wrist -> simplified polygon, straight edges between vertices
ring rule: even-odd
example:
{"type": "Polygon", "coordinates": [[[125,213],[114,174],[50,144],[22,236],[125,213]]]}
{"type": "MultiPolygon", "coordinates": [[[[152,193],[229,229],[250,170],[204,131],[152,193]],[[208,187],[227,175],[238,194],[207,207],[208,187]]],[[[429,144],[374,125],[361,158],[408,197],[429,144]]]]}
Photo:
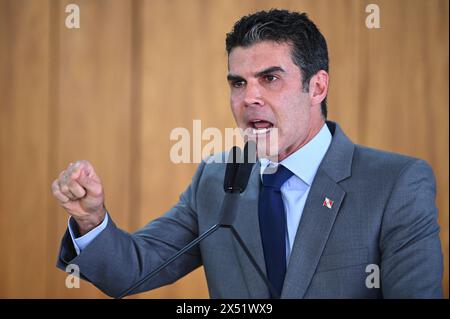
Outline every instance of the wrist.
{"type": "Polygon", "coordinates": [[[74,217],[75,220],[77,224],[80,235],[81,236],[85,235],[93,229],[100,225],[103,221],[106,215],[106,211],[103,206],[97,213],[91,214],[88,217],[84,218],[74,217]]]}

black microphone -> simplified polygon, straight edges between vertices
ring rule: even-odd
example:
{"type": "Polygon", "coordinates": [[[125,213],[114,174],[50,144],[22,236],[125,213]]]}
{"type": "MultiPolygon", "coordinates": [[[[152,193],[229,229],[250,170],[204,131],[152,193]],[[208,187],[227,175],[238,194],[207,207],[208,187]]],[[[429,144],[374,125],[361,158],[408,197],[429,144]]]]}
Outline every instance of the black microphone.
{"type": "Polygon", "coordinates": [[[259,266],[248,248],[233,225],[235,218],[240,195],[245,189],[248,183],[254,163],[256,163],[256,144],[250,140],[244,147],[244,155],[241,151],[240,148],[236,146],[232,148],[228,157],[224,180],[224,186],[225,196],[221,206],[220,217],[220,221],[188,244],[162,264],[122,293],[118,298],[122,298],[141,285],[152,278],[174,261],[179,257],[197,245],[203,240],[215,232],[218,228],[229,228],[233,235],[268,288],[271,294],[275,298],[279,298],[279,295],[270,282],[265,274],[259,266]]]}
{"type": "Polygon", "coordinates": [[[247,186],[253,166],[256,162],[257,157],[256,154],[257,149],[256,148],[256,143],[253,141],[248,141],[244,147],[244,153],[241,159],[242,159],[241,163],[238,165],[237,172],[235,176],[234,183],[235,188],[238,188],[240,192],[243,192],[247,186]]]}
{"type": "Polygon", "coordinates": [[[231,150],[228,157],[224,180],[224,191],[227,193],[233,191],[234,187],[234,183],[239,166],[239,162],[243,161],[242,160],[241,151],[240,147],[234,146],[231,150]]]}

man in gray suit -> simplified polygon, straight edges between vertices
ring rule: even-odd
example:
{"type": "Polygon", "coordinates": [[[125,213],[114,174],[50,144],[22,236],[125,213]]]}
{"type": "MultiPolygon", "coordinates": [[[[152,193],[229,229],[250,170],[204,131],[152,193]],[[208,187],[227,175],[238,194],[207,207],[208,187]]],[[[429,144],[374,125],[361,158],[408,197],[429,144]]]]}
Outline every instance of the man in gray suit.
{"type": "MultiPolygon", "coordinates": [[[[283,298],[441,298],[442,258],[435,202],[435,180],[430,166],[422,160],[376,150],[353,144],[336,123],[326,120],[326,99],[328,88],[328,57],[326,40],[307,15],[283,10],[260,12],[241,18],[227,36],[226,47],[228,54],[231,107],[238,126],[251,131],[254,139],[262,140],[276,128],[278,132],[278,158],[260,158],[253,168],[247,188],[240,196],[234,226],[273,286],[283,298]],[[283,177],[271,182],[265,171],[274,166],[283,177]]],[[[223,182],[226,164],[202,162],[190,184],[172,209],[133,234],[119,230],[105,209],[102,184],[93,167],[86,161],[78,161],[67,168],[52,185],[53,194],[71,216],[68,229],[63,238],[57,265],[63,269],[69,264],[78,264],[82,276],[110,296],[118,296],[219,220],[218,208],[224,197],[223,182]]],[[[203,264],[205,270],[210,296],[214,298],[271,298],[270,291],[228,229],[221,229],[130,293],[137,293],[171,283],[203,264]]]]}

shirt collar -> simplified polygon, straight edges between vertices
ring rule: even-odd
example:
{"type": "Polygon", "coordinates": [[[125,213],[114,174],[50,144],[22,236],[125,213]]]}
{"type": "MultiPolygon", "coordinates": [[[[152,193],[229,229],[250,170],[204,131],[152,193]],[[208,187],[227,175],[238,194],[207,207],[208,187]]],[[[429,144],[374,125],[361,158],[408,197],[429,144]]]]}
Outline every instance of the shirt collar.
{"type": "Polygon", "coordinates": [[[281,164],[287,168],[309,186],[312,184],[318,168],[330,145],[331,144],[332,136],[326,124],[324,124],[320,131],[309,142],[279,163],[270,162],[267,158],[260,158],[261,168],[260,172],[261,176],[267,166],[276,166],[281,164]]]}

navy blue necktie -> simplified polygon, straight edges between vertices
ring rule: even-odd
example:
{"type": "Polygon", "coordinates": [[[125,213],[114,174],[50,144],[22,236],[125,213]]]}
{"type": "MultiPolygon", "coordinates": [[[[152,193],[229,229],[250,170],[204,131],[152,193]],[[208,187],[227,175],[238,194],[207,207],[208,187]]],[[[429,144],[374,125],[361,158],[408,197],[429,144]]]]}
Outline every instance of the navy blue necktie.
{"type": "MultiPolygon", "coordinates": [[[[261,235],[268,278],[279,295],[281,295],[286,269],[286,247],[285,243],[286,229],[286,221],[285,212],[280,189],[283,184],[294,174],[283,166],[279,165],[275,173],[271,174],[263,174],[262,181],[262,188],[260,192],[258,210],[261,235]]],[[[265,172],[269,169],[275,168],[266,168],[265,172]]]]}

